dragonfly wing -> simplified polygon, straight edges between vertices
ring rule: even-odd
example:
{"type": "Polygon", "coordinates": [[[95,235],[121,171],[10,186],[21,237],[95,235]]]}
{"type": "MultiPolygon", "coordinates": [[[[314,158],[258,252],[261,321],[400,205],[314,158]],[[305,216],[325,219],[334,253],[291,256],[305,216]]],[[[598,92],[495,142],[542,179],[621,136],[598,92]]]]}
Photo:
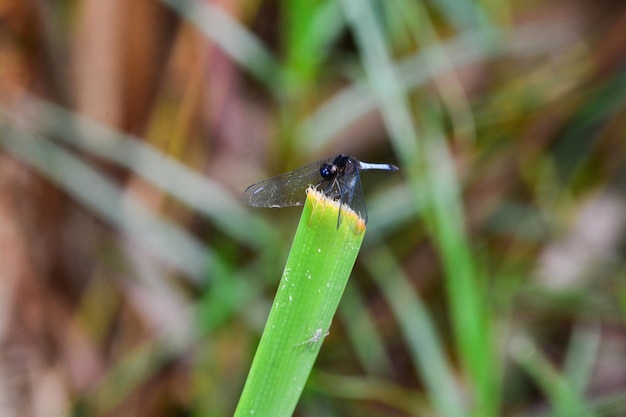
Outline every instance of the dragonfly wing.
{"type": "MultiPolygon", "coordinates": [[[[363,194],[360,177],[358,170],[356,170],[353,174],[347,175],[341,180],[340,189],[341,187],[340,210],[340,217],[342,207],[349,207],[356,212],[359,217],[363,219],[366,224],[367,222],[367,213],[364,196],[363,194]]],[[[338,225],[341,220],[339,218],[338,225]]]]}
{"type": "Polygon", "coordinates": [[[264,180],[249,187],[244,191],[243,198],[245,203],[255,207],[277,207],[298,206],[303,205],[306,198],[306,189],[310,186],[317,186],[323,179],[320,173],[320,168],[322,164],[332,162],[334,158],[329,158],[305,166],[296,170],[292,171],[264,180]]]}

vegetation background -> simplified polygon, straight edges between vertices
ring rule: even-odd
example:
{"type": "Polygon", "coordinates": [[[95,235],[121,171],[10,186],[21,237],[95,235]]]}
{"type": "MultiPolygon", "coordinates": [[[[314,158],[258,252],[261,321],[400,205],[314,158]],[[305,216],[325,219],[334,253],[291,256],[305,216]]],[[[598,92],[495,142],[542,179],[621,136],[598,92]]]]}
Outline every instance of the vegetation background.
{"type": "Polygon", "coordinates": [[[0,0],[0,413],[4,416],[230,416],[235,408],[281,272],[300,211],[243,208],[239,196],[250,183],[341,152],[367,161],[396,163],[402,170],[398,174],[366,173],[362,177],[369,209],[369,222],[364,244],[336,317],[295,415],[300,416],[626,416],[626,125],[626,3],[617,0],[483,1],[347,0],[133,0],[0,0]]]}

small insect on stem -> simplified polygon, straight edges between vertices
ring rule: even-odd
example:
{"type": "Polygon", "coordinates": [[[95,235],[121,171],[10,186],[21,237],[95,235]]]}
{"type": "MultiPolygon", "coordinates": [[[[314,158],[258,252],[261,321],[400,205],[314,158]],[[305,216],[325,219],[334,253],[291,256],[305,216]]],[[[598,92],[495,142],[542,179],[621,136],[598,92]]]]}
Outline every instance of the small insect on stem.
{"type": "Polygon", "coordinates": [[[329,334],[328,330],[324,331],[320,328],[318,328],[312,337],[306,341],[298,344],[295,346],[302,346],[306,345],[307,349],[318,343],[329,334]]]}
{"type": "Polygon", "coordinates": [[[373,170],[386,171],[397,171],[398,167],[391,164],[367,163],[346,155],[339,155],[312,163],[296,170],[272,177],[252,185],[245,190],[243,196],[243,201],[252,206],[274,208],[304,205],[307,195],[306,190],[312,186],[329,198],[339,202],[339,210],[337,224],[338,230],[343,216],[342,211],[350,208],[367,224],[367,212],[362,190],[360,178],[360,172],[373,170]]]}

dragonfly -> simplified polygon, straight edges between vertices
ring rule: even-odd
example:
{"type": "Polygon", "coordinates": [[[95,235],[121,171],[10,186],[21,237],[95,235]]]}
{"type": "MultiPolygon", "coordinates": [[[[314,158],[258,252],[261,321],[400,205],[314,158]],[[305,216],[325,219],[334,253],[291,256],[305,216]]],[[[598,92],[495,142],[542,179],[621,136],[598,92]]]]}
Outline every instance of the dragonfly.
{"type": "Polygon", "coordinates": [[[347,207],[351,208],[366,224],[368,219],[360,178],[359,172],[369,170],[397,171],[398,167],[391,164],[384,164],[363,162],[350,156],[339,154],[339,155],[312,163],[296,170],[272,177],[252,185],[244,191],[243,198],[246,204],[256,207],[278,208],[303,205],[306,199],[306,191],[307,187],[313,187],[320,191],[329,198],[339,202],[339,213],[337,223],[338,229],[342,219],[342,212],[347,207]]]}

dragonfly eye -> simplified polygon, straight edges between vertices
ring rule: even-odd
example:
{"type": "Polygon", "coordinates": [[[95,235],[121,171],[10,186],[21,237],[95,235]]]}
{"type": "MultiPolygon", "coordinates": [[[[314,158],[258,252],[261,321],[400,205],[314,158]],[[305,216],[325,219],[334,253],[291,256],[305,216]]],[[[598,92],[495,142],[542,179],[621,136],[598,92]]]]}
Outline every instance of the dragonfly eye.
{"type": "Polygon", "coordinates": [[[336,177],[337,173],[337,166],[333,164],[331,164],[325,163],[327,164],[323,164],[320,168],[320,175],[326,180],[331,180],[336,177]]]}

